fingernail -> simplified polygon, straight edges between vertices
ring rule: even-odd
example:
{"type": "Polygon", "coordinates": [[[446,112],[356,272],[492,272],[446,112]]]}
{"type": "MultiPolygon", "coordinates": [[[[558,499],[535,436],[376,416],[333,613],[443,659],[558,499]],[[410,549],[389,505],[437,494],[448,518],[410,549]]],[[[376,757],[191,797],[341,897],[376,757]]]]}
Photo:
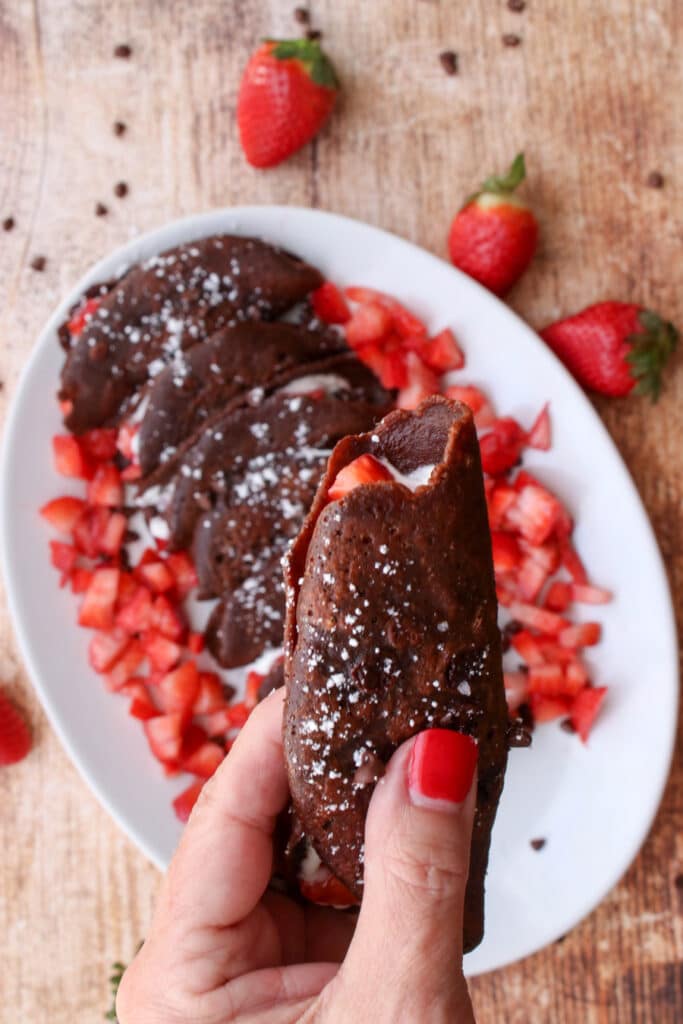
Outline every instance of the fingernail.
{"type": "Polygon", "coordinates": [[[408,768],[408,786],[411,799],[414,804],[435,809],[447,810],[461,803],[469,792],[477,765],[478,751],[476,742],[469,736],[452,730],[440,729],[430,729],[419,734],[411,752],[408,768]]]}

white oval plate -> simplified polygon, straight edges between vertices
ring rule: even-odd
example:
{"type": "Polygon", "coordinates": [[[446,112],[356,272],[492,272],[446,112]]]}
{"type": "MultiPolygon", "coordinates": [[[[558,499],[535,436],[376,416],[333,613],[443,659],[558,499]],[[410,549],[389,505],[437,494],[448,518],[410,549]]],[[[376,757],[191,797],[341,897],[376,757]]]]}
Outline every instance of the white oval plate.
{"type": "Polygon", "coordinates": [[[673,746],[677,704],[677,660],[673,612],[662,562],[641,501],[614,445],[586,397],[533,331],[491,294],[446,263],[389,233],[336,215],[292,207],[242,207],[186,218],[137,239],[95,265],[69,294],[43,330],[20,382],[6,432],[2,468],[1,534],[3,563],[11,610],[22,654],[40,699],[65,748],[100,801],[149,858],[160,867],[167,865],[181,832],[170,803],[188,778],[165,780],[147,748],[142,728],[127,716],[126,703],[108,695],[86,661],[87,631],[76,628],[76,598],[59,588],[48,558],[48,531],[36,511],[46,501],[69,488],[53,469],[50,439],[61,427],[55,395],[63,354],[56,340],[56,328],[87,285],[113,277],[123,266],[188,240],[221,231],[256,235],[292,250],[317,266],[336,283],[376,286],[398,296],[434,329],[450,325],[464,346],[468,364],[461,380],[483,385],[501,414],[515,415],[527,426],[545,399],[550,401],[554,442],[550,453],[529,452],[524,463],[560,494],[577,519],[576,543],[595,581],[614,590],[617,599],[599,612],[605,639],[590,655],[598,683],[610,686],[608,699],[587,747],[552,723],[537,730],[531,750],[513,750],[494,832],[487,886],[486,935],[480,947],[465,958],[469,975],[497,968],[532,953],[564,934],[599,903],[628,867],[649,831],[666,781],[673,746]],[[547,839],[540,853],[529,846],[532,838],[547,839]],[[637,735],[639,756],[634,755],[633,737],[637,735]]]}

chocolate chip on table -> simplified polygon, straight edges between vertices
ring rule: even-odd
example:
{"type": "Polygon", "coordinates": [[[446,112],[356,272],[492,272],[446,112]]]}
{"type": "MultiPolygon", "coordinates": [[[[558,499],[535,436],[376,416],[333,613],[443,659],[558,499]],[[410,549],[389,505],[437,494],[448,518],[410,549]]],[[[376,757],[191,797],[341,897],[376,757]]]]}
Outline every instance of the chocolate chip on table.
{"type": "Polygon", "coordinates": [[[306,38],[313,41],[317,41],[321,39],[323,35],[322,31],[317,29],[313,29],[309,28],[306,32],[306,38]]]}
{"type": "Polygon", "coordinates": [[[546,843],[546,838],[535,838],[530,841],[530,844],[533,850],[539,851],[545,847],[546,843]]]}
{"type": "Polygon", "coordinates": [[[445,72],[449,75],[456,75],[458,72],[458,54],[451,50],[446,50],[439,54],[439,60],[445,72]]]}
{"type": "Polygon", "coordinates": [[[507,6],[510,11],[517,13],[520,13],[525,10],[526,4],[525,0],[507,0],[507,6]]]}
{"type": "Polygon", "coordinates": [[[308,10],[301,6],[294,8],[294,17],[297,22],[301,24],[308,24],[310,19],[310,15],[308,10]]]}
{"type": "Polygon", "coordinates": [[[130,45],[126,44],[118,44],[114,50],[114,56],[121,59],[127,59],[131,57],[132,53],[132,49],[130,45]]]}
{"type": "Polygon", "coordinates": [[[44,271],[47,263],[46,256],[39,255],[34,257],[30,264],[31,269],[40,272],[44,271]]]}
{"type": "Polygon", "coordinates": [[[572,734],[576,732],[576,729],[571,719],[566,717],[560,724],[560,728],[564,731],[572,734]]]}
{"type": "Polygon", "coordinates": [[[13,217],[9,216],[4,219],[2,223],[3,230],[7,232],[11,231],[15,226],[15,221],[13,217]]]}
{"type": "Polygon", "coordinates": [[[658,189],[664,187],[664,176],[658,171],[651,171],[646,180],[647,187],[658,189]]]}
{"type": "Polygon", "coordinates": [[[521,38],[519,35],[512,33],[505,33],[502,38],[503,44],[507,47],[515,47],[521,44],[521,38]]]}
{"type": "Polygon", "coordinates": [[[113,125],[113,131],[115,135],[119,137],[125,134],[127,127],[125,123],[121,121],[116,121],[113,125]]]}
{"type": "Polygon", "coordinates": [[[120,181],[114,187],[114,194],[119,198],[123,198],[127,195],[129,191],[129,187],[126,182],[120,181]]]}
{"type": "Polygon", "coordinates": [[[109,212],[107,206],[101,202],[97,202],[95,206],[95,215],[99,217],[106,216],[109,212]]]}

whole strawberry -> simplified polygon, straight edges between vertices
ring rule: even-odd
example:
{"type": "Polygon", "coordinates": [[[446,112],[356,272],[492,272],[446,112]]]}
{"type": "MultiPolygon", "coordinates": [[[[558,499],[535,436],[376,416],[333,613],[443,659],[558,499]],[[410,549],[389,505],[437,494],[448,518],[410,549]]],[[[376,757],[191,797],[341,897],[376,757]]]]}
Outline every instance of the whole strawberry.
{"type": "Polygon", "coordinates": [[[525,177],[524,154],[519,153],[504,177],[490,177],[483,184],[480,191],[470,198],[456,215],[451,225],[448,241],[449,254],[454,265],[499,296],[510,289],[531,262],[537,246],[538,226],[533,213],[525,203],[513,194],[525,177]]]}
{"type": "Polygon", "coordinates": [[[4,694],[0,693],[0,766],[13,764],[23,759],[31,749],[31,736],[26,722],[15,707],[4,694]]]}
{"type": "Polygon", "coordinates": [[[314,137],[330,114],[339,89],[339,84],[333,67],[317,41],[305,39],[292,40],[268,40],[252,55],[243,74],[238,99],[237,116],[240,139],[246,158],[253,166],[262,168],[272,166],[284,160],[314,137]]]}
{"type": "Polygon", "coordinates": [[[624,396],[632,391],[650,396],[654,402],[660,394],[662,372],[678,341],[678,332],[672,323],[665,321],[656,314],[635,304],[609,301],[595,304],[572,316],[556,322],[540,332],[541,336],[582,385],[587,388],[609,396],[624,396]]]}

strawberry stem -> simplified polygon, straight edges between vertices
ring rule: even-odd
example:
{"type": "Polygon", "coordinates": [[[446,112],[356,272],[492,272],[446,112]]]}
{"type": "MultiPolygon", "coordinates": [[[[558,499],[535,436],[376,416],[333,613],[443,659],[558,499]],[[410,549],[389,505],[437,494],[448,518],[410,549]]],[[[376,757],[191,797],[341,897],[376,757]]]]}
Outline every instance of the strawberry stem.
{"type": "Polygon", "coordinates": [[[269,43],[273,44],[272,55],[279,60],[295,60],[302,64],[307,74],[316,85],[335,90],[339,89],[340,84],[332,64],[316,40],[303,39],[283,40],[275,40],[269,39],[269,43]]]}
{"type": "Polygon", "coordinates": [[[678,343],[679,333],[672,323],[664,320],[654,312],[644,309],[638,314],[638,319],[643,329],[628,336],[626,340],[631,349],[626,358],[630,365],[632,375],[637,382],[634,391],[638,394],[649,395],[653,402],[657,400],[661,391],[663,369],[678,343]]]}
{"type": "Polygon", "coordinates": [[[520,151],[515,158],[504,176],[491,176],[484,181],[481,188],[481,192],[503,195],[512,193],[524,181],[526,174],[524,153],[520,151]]]}

